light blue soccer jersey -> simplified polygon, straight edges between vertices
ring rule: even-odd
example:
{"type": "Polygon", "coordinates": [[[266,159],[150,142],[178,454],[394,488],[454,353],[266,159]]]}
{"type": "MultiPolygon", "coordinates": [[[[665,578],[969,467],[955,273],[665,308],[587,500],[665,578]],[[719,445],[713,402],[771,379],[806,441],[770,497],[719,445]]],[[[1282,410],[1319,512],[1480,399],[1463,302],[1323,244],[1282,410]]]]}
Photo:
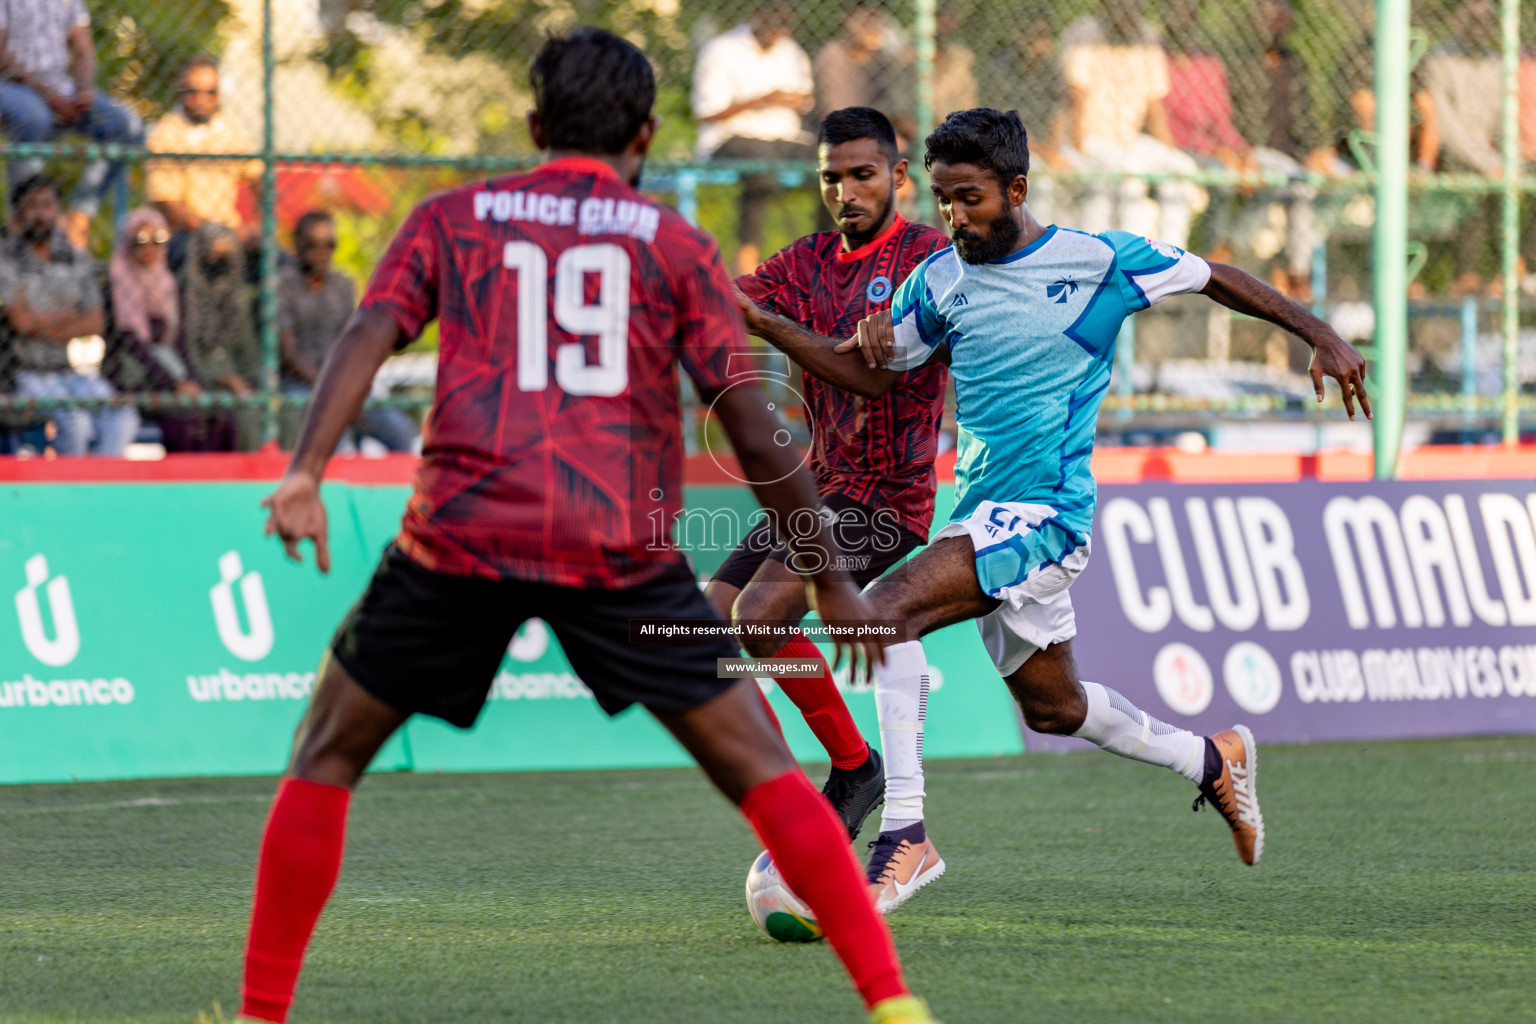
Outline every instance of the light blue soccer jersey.
{"type": "Polygon", "coordinates": [[[922,364],[942,345],[948,346],[956,391],[958,428],[957,499],[951,522],[967,519],[982,501],[1039,503],[1055,508],[1060,548],[1068,551],[1088,541],[1097,491],[1090,469],[1098,409],[1109,384],[1116,337],[1123,319],[1172,295],[1202,290],[1210,278],[1207,262],[1174,246],[1116,230],[1097,235],[1052,226],[1031,245],[1000,260],[978,265],[965,263],[952,247],[927,258],[897,290],[892,304],[896,346],[892,368],[905,369],[922,364]]]}

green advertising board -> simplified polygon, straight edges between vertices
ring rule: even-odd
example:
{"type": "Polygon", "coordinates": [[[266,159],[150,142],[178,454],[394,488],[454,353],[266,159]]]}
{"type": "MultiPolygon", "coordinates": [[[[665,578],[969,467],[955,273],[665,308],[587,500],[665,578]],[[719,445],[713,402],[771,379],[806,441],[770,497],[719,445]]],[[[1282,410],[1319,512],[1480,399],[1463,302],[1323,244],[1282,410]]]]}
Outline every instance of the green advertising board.
{"type": "MultiPolygon", "coordinates": [[[[280,772],[326,642],[395,530],[408,490],[402,486],[326,485],[333,565],[329,576],[287,560],[278,541],[263,536],[259,499],[272,489],[269,483],[13,485],[0,492],[0,591],[14,596],[0,611],[0,782],[280,772]]],[[[685,764],[688,757],[655,722],[637,708],[608,720],[573,674],[550,633],[535,619],[520,629],[492,686],[492,698],[474,729],[464,732],[430,719],[416,719],[380,753],[375,769],[442,771],[610,768],[685,764]]],[[[924,754],[931,757],[988,755],[1022,750],[1013,709],[971,626],[962,624],[925,640],[935,675],[924,754]]],[[[703,574],[719,563],[731,543],[725,512],[745,523],[754,506],[741,487],[692,488],[678,534],[703,574]]],[[[816,760],[822,751],[793,707],[776,688],[769,693],[797,755],[816,760]]],[[[872,693],[841,676],[849,706],[867,736],[877,735],[872,693]]],[[[940,493],[941,518],[953,495],[940,493]]]]}

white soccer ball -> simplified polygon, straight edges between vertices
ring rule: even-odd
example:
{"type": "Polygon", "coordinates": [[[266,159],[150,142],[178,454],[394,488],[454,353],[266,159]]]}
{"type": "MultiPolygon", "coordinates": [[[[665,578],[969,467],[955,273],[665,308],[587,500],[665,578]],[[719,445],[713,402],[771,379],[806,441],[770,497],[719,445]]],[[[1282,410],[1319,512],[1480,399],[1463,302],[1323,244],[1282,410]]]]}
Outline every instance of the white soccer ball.
{"type": "Polygon", "coordinates": [[[823,932],[812,916],[809,909],[789,888],[766,850],[754,860],[746,880],[745,889],[749,912],[760,929],[775,940],[782,942],[812,942],[823,938],[823,932]]]}

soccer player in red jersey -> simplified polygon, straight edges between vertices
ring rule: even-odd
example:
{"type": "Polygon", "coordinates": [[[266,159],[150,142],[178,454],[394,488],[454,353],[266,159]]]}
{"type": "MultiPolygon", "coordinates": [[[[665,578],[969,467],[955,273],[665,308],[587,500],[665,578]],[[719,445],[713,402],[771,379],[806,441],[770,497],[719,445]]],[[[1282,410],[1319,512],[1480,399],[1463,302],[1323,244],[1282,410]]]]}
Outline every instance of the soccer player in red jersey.
{"type": "MultiPolygon", "coordinates": [[[[837,817],[801,773],[764,712],[754,681],[716,678],[718,659],[738,654],[727,640],[661,644],[630,643],[630,618],[717,619],[670,536],[653,537],[652,521],[671,522],[681,507],[681,445],[676,369],[681,366],[716,410],[749,479],[758,498],[779,522],[799,524],[790,547],[830,555],[812,580],[823,615],[860,622],[871,617],[854,584],[836,565],[837,545],[816,515],[813,481],[773,439],[777,426],[756,383],[730,382],[729,358],[746,356],[744,328],[713,240],[634,190],[655,129],[653,73],[642,52],[610,32],[583,29],[547,42],[532,63],[530,133],[549,161],[532,171],[450,191],[420,203],[398,232],[324,370],[286,478],[265,504],[291,556],[308,537],[322,572],[330,565],[319,479],[342,431],[357,415],[378,365],[435,317],[440,327],[439,375],[421,465],[399,535],[333,639],[263,835],[244,973],[242,1017],[282,1023],[288,1014],[307,943],[340,870],[350,792],[380,746],[415,712],[465,727],[474,723],[513,632],[531,615],[546,620],[574,668],[610,715],[639,702],[662,722],[749,820],[792,889],[808,904],[878,1023],[922,1024],[932,1019],[905,986],[891,937],[873,908],[837,817]]],[[[876,644],[844,645],[856,660],[879,660],[876,644]]]]}
{"type": "MultiPolygon", "coordinates": [[[[892,122],[874,108],[852,107],[829,113],[818,132],[818,166],[823,201],[838,229],[803,237],[769,258],[755,273],[736,279],[749,329],[800,359],[784,324],[792,324],[827,337],[849,337],[862,317],[887,308],[892,295],[914,266],[951,243],[945,234],[924,224],[907,222],[896,210],[895,193],[906,182],[907,162],[899,156],[892,122]]],[[[811,463],[826,516],[835,517],[834,528],[856,585],[865,586],[926,541],[936,493],[935,459],[946,379],[946,368],[935,363],[912,372],[881,397],[867,396],[823,382],[804,362],[801,380],[813,437],[811,463]]],[[[778,682],[826,749],[832,765],[824,791],[854,838],[885,791],[881,759],[860,734],[816,646],[796,628],[787,642],[780,636],[745,636],[741,643],[752,656],[821,660],[820,677],[781,677],[778,682]]],[[[805,583],[786,563],[790,553],[761,522],[715,572],[706,592],[717,611],[738,621],[771,621],[785,627],[799,622],[808,611],[805,583]]]]}

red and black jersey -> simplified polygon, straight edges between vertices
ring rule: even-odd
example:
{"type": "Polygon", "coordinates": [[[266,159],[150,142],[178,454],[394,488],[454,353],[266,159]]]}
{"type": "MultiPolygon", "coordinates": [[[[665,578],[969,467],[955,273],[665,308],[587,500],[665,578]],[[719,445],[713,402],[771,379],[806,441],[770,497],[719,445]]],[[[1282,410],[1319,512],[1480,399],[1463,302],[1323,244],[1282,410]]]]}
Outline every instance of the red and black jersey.
{"type": "MultiPolygon", "coordinates": [[[[811,415],[813,438],[812,465],[821,493],[837,492],[866,506],[892,508],[905,528],[926,538],[933,514],[936,485],[935,460],[947,375],[946,367],[932,360],[907,374],[885,395],[868,401],[803,373],[804,396],[811,415]]],[[[852,337],[860,319],[888,307],[896,287],[928,256],[952,244],[945,234],[924,224],[907,222],[898,215],[892,227],[860,249],[844,253],[839,232],[823,232],[803,237],[770,257],[755,273],[738,278],[737,285],[762,308],[797,322],[815,333],[834,338],[852,337]]]]}
{"type": "Polygon", "coordinates": [[[387,313],[411,340],[435,317],[440,325],[436,395],[424,431],[423,459],[396,544],[425,568],[453,575],[519,579],[575,587],[622,588],[650,580],[683,559],[671,540],[672,522],[681,509],[682,459],[677,364],[707,393],[726,387],[729,356],[747,351],[743,325],[714,241],[621,181],[609,165],[590,159],[561,159],[530,171],[436,195],[415,207],[374,273],[360,305],[387,313]]]}

